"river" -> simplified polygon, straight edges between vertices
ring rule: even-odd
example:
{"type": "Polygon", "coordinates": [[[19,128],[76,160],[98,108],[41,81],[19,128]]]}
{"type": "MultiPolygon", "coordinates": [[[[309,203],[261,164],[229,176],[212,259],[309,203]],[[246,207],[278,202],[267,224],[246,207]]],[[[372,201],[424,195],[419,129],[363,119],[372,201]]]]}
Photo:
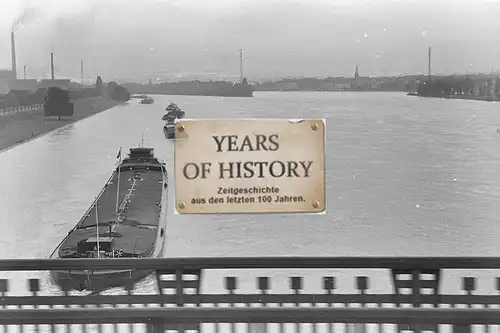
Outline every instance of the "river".
{"type": "MultiPolygon", "coordinates": [[[[144,145],[155,148],[157,155],[173,167],[173,144],[163,137],[161,117],[168,102],[175,101],[187,114],[186,118],[263,117],[290,118],[313,117],[326,118],[327,126],[326,162],[327,215],[240,215],[180,216],[173,213],[173,188],[169,192],[170,199],[166,249],[167,256],[277,256],[286,255],[319,256],[498,256],[500,251],[500,136],[496,129],[500,126],[500,103],[409,97],[402,93],[344,92],[256,92],[254,98],[230,98],[179,96],[155,96],[155,105],[142,105],[133,101],[50,133],[0,154],[0,252],[3,258],[48,258],[54,248],[90,205],[112,171],[119,147],[126,149],[139,144],[144,133],[144,145]]],[[[244,276],[245,281],[254,285],[253,276],[244,276]]]]}

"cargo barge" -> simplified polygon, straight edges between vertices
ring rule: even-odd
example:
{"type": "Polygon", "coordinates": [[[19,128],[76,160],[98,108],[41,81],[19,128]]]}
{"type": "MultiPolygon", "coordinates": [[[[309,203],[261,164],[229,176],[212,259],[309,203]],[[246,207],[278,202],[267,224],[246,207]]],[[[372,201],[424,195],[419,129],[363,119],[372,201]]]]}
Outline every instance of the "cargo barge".
{"type": "MultiPolygon", "coordinates": [[[[165,164],[155,157],[153,148],[131,148],[127,157],[121,160],[121,148],[118,156],[120,160],[117,167],[97,197],[81,219],[69,232],[51,255],[50,259],[73,258],[129,258],[138,257],[149,258],[162,256],[165,236],[166,226],[168,187],[168,176],[165,164]]],[[[153,270],[136,270],[132,269],[120,270],[102,270],[90,272],[83,269],[79,271],[52,271],[51,274],[54,281],[64,289],[88,290],[103,289],[121,286],[126,278],[136,281],[148,276],[153,270]]]]}

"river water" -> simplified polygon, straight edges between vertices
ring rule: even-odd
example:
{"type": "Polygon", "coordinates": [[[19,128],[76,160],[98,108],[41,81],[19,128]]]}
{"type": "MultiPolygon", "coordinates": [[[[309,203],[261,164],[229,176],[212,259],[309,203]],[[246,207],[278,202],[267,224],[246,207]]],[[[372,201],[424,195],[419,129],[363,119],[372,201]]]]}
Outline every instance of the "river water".
{"type": "MultiPolygon", "coordinates": [[[[187,114],[186,118],[240,117],[313,118],[327,118],[326,166],[327,196],[327,215],[178,216],[173,213],[173,188],[170,193],[166,256],[272,256],[289,255],[314,256],[499,256],[500,249],[500,136],[496,129],[500,127],[500,104],[474,101],[416,98],[397,93],[329,92],[257,92],[252,99],[182,96],[155,96],[156,104],[142,105],[133,101],[33,140],[0,154],[0,253],[3,258],[47,258],[66,233],[79,219],[97,195],[113,169],[119,147],[138,146],[144,133],[144,145],[154,147],[158,156],[173,167],[173,144],[163,137],[161,117],[168,102],[175,101],[187,114]]],[[[253,289],[256,273],[241,277],[253,289]]],[[[318,272],[312,283],[319,291],[319,276],[324,272],[318,272]]],[[[220,287],[223,283],[214,277],[209,287],[220,287]]],[[[275,273],[276,279],[285,279],[288,273],[275,273]]],[[[21,273],[4,274],[10,278],[21,273]]],[[[353,287],[350,279],[344,285],[353,287]]]]}

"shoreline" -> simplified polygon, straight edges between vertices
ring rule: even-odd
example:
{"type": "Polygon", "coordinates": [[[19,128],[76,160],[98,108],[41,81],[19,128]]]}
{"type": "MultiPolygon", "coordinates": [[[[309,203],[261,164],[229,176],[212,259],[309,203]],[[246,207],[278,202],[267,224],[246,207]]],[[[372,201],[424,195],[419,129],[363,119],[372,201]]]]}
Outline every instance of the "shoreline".
{"type": "Polygon", "coordinates": [[[444,98],[447,99],[451,99],[470,100],[481,101],[494,102],[499,101],[496,96],[469,96],[451,95],[445,95],[444,98]]]}
{"type": "Polygon", "coordinates": [[[74,116],[57,120],[57,117],[45,117],[43,108],[38,109],[7,114],[0,114],[0,154],[19,145],[30,141],[74,123],[110,109],[123,103],[101,97],[74,102],[74,116]]]}
{"type": "Polygon", "coordinates": [[[496,102],[500,101],[496,96],[487,96],[465,95],[455,95],[433,96],[425,96],[419,95],[416,93],[408,93],[407,96],[412,96],[426,98],[441,98],[445,99],[464,100],[480,101],[491,102],[496,102]]]}
{"type": "MultiPolygon", "coordinates": [[[[189,94],[169,93],[165,93],[151,92],[149,93],[131,93],[132,96],[145,95],[147,96],[152,95],[173,96],[182,96],[203,97],[211,97],[238,98],[251,98],[255,96],[251,95],[253,96],[245,95],[232,95],[212,94],[189,94]]],[[[131,99],[140,99],[136,97],[135,97],[131,97],[131,99]]]]}

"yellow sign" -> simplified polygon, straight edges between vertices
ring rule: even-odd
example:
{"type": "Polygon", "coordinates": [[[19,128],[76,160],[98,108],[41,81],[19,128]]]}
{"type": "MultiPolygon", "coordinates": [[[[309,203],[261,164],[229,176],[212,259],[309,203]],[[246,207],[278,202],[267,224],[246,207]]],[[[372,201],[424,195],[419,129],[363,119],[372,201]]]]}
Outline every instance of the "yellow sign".
{"type": "Polygon", "coordinates": [[[320,119],[295,121],[284,119],[251,119],[195,120],[183,119],[176,122],[175,151],[175,191],[177,212],[191,214],[216,213],[318,213],[326,210],[325,179],[325,121],[320,119]]]}

